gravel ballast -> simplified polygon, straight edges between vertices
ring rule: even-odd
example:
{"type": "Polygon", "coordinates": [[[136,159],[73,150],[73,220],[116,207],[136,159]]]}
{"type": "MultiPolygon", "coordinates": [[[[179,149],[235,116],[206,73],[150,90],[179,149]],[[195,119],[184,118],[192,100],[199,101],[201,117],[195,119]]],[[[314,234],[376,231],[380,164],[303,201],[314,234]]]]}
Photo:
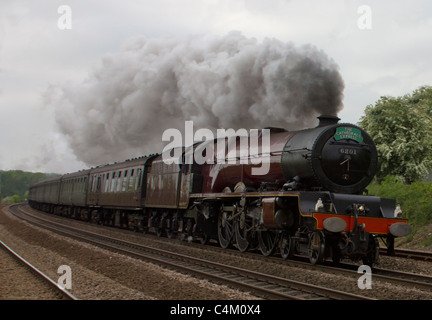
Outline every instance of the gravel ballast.
{"type": "MultiPolygon", "coordinates": [[[[260,298],[250,294],[173,271],[139,260],[131,258],[60,236],[30,225],[12,216],[4,207],[0,214],[0,239],[7,243],[11,243],[13,248],[54,279],[58,279],[60,275],[56,273],[59,266],[68,265],[72,270],[72,293],[80,299],[107,299],[184,300],[248,300],[260,298]]],[[[68,224],[105,234],[114,236],[132,241],[198,257],[250,269],[338,290],[379,299],[401,299],[428,300],[432,299],[432,293],[409,287],[391,284],[372,279],[372,290],[359,290],[357,282],[361,274],[350,276],[323,272],[318,269],[295,266],[273,262],[261,255],[247,256],[237,251],[223,250],[209,246],[198,246],[174,240],[139,234],[68,219],[68,224]]],[[[382,256],[379,267],[431,275],[432,263],[382,256]]],[[[55,220],[64,221],[63,218],[38,212],[36,213],[55,220]]]]}
{"type": "MultiPolygon", "coordinates": [[[[0,213],[0,239],[43,272],[56,281],[62,275],[57,273],[58,268],[63,265],[70,266],[72,273],[72,287],[69,291],[80,299],[93,299],[108,300],[113,299],[138,300],[197,299],[258,299],[245,293],[175,272],[150,263],[131,258],[60,236],[33,226],[11,215],[4,206],[0,213]]],[[[10,290],[10,283],[1,281],[0,286],[0,297],[8,300],[8,296],[3,294],[10,290]]],[[[22,285],[28,285],[27,281],[21,281],[22,285]]],[[[39,299],[46,299],[43,295],[39,299]]]]}

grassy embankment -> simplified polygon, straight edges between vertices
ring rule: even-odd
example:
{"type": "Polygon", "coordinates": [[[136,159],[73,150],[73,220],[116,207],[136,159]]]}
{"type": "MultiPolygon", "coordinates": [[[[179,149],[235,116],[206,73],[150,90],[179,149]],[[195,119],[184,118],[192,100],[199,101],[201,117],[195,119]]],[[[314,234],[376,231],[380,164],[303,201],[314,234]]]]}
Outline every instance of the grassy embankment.
{"type": "Polygon", "coordinates": [[[389,198],[396,199],[396,203],[399,204],[403,212],[403,217],[408,219],[409,224],[413,227],[413,232],[403,240],[407,244],[412,242],[421,247],[427,247],[432,245],[432,182],[417,182],[410,184],[403,184],[399,182],[393,177],[389,176],[384,179],[381,183],[373,183],[368,186],[369,195],[376,195],[385,198],[389,198]]]}

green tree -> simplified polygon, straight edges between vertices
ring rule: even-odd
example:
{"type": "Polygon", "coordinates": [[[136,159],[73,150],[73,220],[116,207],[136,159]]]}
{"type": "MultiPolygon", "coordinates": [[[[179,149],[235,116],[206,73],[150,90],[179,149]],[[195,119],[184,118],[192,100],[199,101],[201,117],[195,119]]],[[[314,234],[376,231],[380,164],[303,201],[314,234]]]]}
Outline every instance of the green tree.
{"type": "Polygon", "coordinates": [[[29,187],[33,184],[44,179],[55,176],[57,174],[34,173],[30,172],[25,172],[20,170],[16,170],[4,171],[0,170],[0,197],[2,197],[2,203],[12,203],[15,201],[19,202],[27,199],[29,187]]]}
{"type": "Polygon", "coordinates": [[[388,175],[392,175],[404,183],[411,183],[425,177],[432,170],[432,87],[425,86],[415,90],[412,94],[408,94],[402,97],[383,97],[374,105],[367,106],[365,110],[365,114],[361,119],[359,125],[365,129],[375,141],[380,158],[379,170],[376,177],[380,180],[388,175]]]}

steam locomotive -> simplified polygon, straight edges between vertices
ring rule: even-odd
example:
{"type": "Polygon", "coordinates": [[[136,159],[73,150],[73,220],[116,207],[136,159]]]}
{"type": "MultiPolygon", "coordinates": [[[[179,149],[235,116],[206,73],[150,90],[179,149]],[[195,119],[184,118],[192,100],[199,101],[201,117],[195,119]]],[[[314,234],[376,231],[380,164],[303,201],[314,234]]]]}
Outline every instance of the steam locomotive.
{"type": "MultiPolygon", "coordinates": [[[[204,244],[210,241],[217,241],[222,248],[235,247],[241,251],[260,250],[263,255],[268,256],[277,252],[285,259],[295,256],[306,256],[314,265],[330,258],[337,262],[345,258],[371,265],[378,261],[379,249],[378,239],[382,238],[391,254],[394,249],[394,238],[408,235],[411,231],[407,221],[395,215],[395,201],[365,194],[365,189],[372,180],[377,170],[378,159],[376,147],[370,136],[361,128],[352,124],[341,124],[336,116],[320,116],[318,127],[297,131],[289,131],[278,128],[268,128],[270,144],[265,155],[262,141],[255,152],[247,153],[246,158],[252,160],[255,156],[266,156],[269,171],[264,175],[252,174],[258,164],[235,153],[233,158],[227,155],[220,161],[220,155],[208,154],[205,163],[184,160],[202,147],[202,143],[181,148],[181,156],[168,162],[165,154],[156,154],[128,160],[124,162],[100,166],[40,182],[29,188],[29,206],[40,210],[77,219],[144,232],[152,230],[159,236],[199,241],[204,244]]],[[[234,146],[234,150],[240,151],[240,137],[224,137],[227,146],[234,146]]],[[[206,143],[216,150],[221,138],[206,143]]]]}

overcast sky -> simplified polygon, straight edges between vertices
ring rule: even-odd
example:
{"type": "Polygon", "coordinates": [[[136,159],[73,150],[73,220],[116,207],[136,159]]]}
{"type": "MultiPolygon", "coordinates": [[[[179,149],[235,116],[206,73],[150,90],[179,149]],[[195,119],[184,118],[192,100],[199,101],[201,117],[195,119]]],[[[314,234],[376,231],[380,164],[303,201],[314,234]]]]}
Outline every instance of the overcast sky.
{"type": "Polygon", "coordinates": [[[19,169],[23,170],[64,173],[86,168],[87,164],[77,158],[66,137],[59,129],[55,114],[55,106],[45,104],[51,87],[82,84],[107,55],[118,53],[125,44],[138,37],[183,41],[195,35],[223,36],[232,31],[237,31],[247,38],[255,38],[259,43],[268,37],[283,42],[291,42],[297,46],[309,44],[322,51],[339,66],[339,71],[345,84],[343,108],[339,115],[343,122],[358,123],[366,106],[374,103],[383,95],[399,96],[410,92],[423,85],[432,85],[432,2],[424,0],[399,1],[315,0],[162,0],[154,1],[62,0],[2,0],[0,4],[0,170],[19,169]],[[63,4],[71,9],[71,16],[59,9],[63,4]]]}

